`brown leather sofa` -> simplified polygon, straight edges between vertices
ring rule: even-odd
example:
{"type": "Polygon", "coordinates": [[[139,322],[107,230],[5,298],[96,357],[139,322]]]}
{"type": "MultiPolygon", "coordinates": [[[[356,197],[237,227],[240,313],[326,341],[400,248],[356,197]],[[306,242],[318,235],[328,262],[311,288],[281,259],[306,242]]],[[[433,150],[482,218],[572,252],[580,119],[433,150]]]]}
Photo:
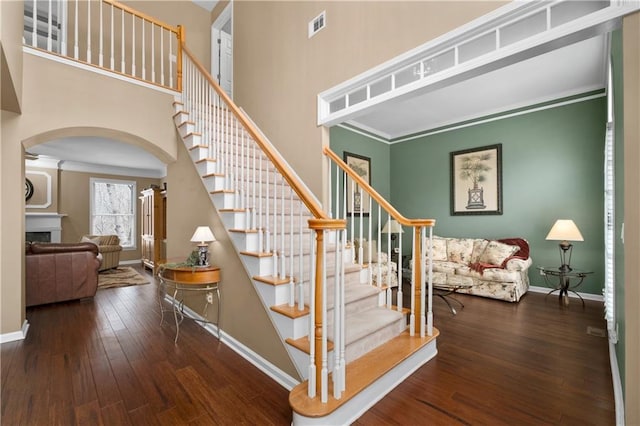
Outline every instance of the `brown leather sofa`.
{"type": "Polygon", "coordinates": [[[25,256],[26,276],[26,306],[31,306],[92,297],[96,294],[98,283],[98,271],[101,263],[98,257],[98,247],[92,243],[35,243],[27,243],[25,256]]]}

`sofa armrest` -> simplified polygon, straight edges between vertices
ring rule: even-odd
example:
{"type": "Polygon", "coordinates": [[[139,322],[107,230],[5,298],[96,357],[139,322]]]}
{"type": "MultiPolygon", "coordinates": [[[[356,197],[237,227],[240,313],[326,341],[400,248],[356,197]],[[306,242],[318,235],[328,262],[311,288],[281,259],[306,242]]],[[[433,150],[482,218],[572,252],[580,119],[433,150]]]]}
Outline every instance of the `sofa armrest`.
{"type": "Polygon", "coordinates": [[[117,252],[122,251],[122,246],[118,245],[102,245],[100,246],[99,247],[99,251],[102,253],[106,253],[117,252]]]}
{"type": "Polygon", "coordinates": [[[506,262],[505,269],[512,271],[525,271],[531,266],[532,262],[532,258],[523,259],[517,258],[513,258],[506,262]]]}

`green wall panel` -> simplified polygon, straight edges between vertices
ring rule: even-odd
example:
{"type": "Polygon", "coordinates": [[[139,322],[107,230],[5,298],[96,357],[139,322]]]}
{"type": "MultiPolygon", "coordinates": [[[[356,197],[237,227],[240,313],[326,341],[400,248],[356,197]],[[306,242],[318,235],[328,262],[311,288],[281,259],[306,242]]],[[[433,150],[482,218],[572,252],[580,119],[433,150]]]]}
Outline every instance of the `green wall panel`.
{"type": "MultiPolygon", "coordinates": [[[[421,137],[391,145],[391,201],[397,209],[408,217],[436,219],[435,234],[440,236],[489,238],[522,237],[529,241],[534,264],[530,271],[531,285],[544,286],[544,280],[537,274],[536,265],[553,266],[560,264],[557,242],[546,241],[545,237],[556,219],[574,219],[586,241],[574,243],[572,267],[595,271],[578,290],[586,293],[601,294],[604,274],[603,235],[603,153],[606,119],[606,101],[604,97],[599,98],[572,103],[421,137]],[[450,216],[450,152],[489,145],[502,143],[503,214],[486,216],[450,216]]],[[[404,251],[410,249],[406,241],[404,251]]]]}

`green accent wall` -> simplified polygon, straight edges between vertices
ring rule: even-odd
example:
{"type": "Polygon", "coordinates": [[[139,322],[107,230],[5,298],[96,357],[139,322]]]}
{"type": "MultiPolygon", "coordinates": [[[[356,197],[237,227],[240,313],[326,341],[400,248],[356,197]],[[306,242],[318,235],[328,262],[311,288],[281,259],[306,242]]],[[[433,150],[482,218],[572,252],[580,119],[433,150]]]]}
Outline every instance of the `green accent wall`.
{"type": "MultiPolygon", "coordinates": [[[[393,204],[401,213],[410,218],[436,218],[435,235],[449,237],[497,238],[520,237],[529,240],[533,262],[530,272],[531,285],[544,287],[545,283],[535,266],[560,266],[558,242],[544,240],[556,219],[573,219],[586,241],[574,243],[571,265],[575,268],[593,271],[579,288],[580,292],[601,295],[604,281],[603,174],[605,129],[607,116],[605,95],[590,99],[576,100],[538,110],[532,109],[514,116],[494,119],[490,122],[468,125],[462,128],[447,130],[405,141],[389,144],[341,127],[331,128],[331,148],[342,157],[344,150],[372,158],[372,186],[393,204]],[[450,215],[450,152],[455,151],[502,143],[502,176],[503,215],[454,216],[450,215]]],[[[403,253],[411,253],[410,241],[404,239],[403,253]]]]}
{"type": "Polygon", "coordinates": [[[531,285],[544,286],[544,279],[537,273],[536,266],[560,266],[558,242],[544,240],[556,219],[574,219],[584,238],[585,242],[575,242],[571,264],[575,268],[595,271],[584,282],[579,291],[598,295],[602,293],[604,275],[603,208],[603,170],[606,117],[606,97],[597,98],[563,105],[426,136],[391,145],[391,202],[408,217],[436,219],[435,235],[447,237],[502,238],[509,237],[522,237],[529,241],[533,263],[530,273],[531,285]],[[482,216],[451,216],[450,211],[450,152],[502,143],[503,214],[482,216]]]}

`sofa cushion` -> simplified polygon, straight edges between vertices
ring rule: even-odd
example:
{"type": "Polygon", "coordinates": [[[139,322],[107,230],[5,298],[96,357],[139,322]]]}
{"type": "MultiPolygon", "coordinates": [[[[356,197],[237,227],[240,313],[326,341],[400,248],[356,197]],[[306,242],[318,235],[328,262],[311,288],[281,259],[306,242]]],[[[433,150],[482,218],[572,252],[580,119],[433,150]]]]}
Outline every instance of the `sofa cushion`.
{"type": "Polygon", "coordinates": [[[447,259],[451,262],[455,262],[466,265],[470,262],[473,250],[474,244],[474,240],[470,239],[458,238],[449,238],[446,243],[447,249],[447,259]]]}
{"type": "Polygon", "coordinates": [[[436,261],[438,262],[433,262],[433,271],[436,272],[441,272],[449,274],[455,274],[457,269],[463,265],[460,264],[455,262],[445,261],[436,261]]]}
{"type": "Polygon", "coordinates": [[[488,240],[482,239],[476,239],[474,240],[473,241],[473,247],[471,257],[468,263],[476,263],[478,262],[480,257],[483,253],[485,249],[489,242],[488,240]]]}
{"type": "Polygon", "coordinates": [[[478,260],[478,262],[486,264],[490,264],[494,265],[501,266],[505,260],[511,256],[521,248],[517,246],[508,245],[497,241],[490,241],[487,245],[485,249],[482,254],[478,260]]]}
{"type": "MultiPolygon", "coordinates": [[[[447,257],[447,239],[441,237],[433,236],[433,261],[444,261],[448,260],[447,257]]],[[[426,256],[428,259],[429,255],[429,251],[428,249],[429,241],[427,238],[426,244],[427,242],[426,256]]]]}

